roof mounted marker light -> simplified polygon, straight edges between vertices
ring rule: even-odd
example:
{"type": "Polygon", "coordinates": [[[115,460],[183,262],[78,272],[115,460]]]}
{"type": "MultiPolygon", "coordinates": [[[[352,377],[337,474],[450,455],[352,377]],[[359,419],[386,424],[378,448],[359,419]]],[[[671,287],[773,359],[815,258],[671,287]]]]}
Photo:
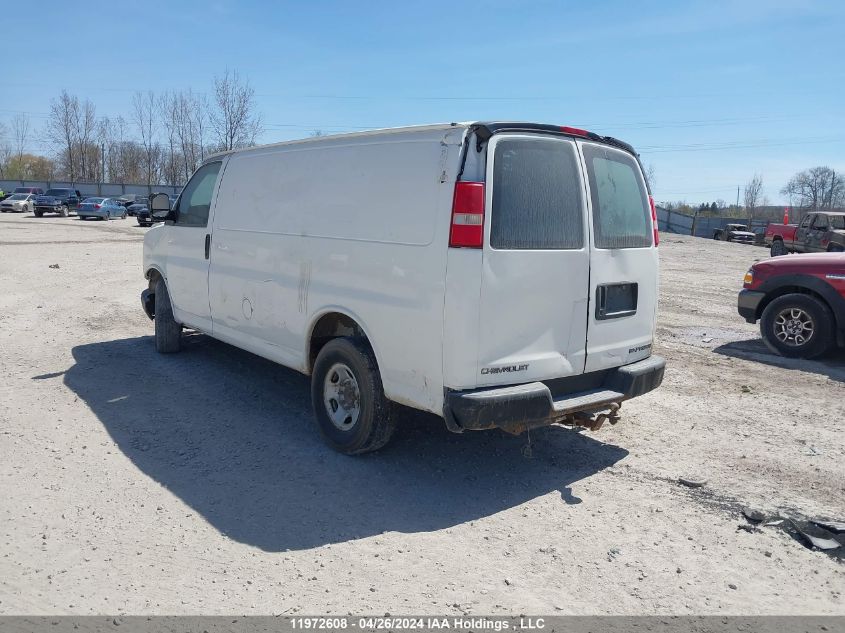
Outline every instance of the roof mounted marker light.
{"type": "Polygon", "coordinates": [[[560,129],[563,133],[576,136],[587,138],[590,136],[590,132],[586,130],[578,128],[566,126],[561,126],[560,129]]]}

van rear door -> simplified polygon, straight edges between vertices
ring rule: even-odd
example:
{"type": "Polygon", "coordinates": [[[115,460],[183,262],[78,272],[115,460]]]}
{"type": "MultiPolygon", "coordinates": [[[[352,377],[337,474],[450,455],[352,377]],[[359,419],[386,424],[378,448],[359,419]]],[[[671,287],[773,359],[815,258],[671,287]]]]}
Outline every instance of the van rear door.
{"type": "Polygon", "coordinates": [[[658,258],[652,214],[645,181],[638,162],[630,153],[599,143],[579,142],[587,175],[592,225],[592,247],[590,253],[590,306],[588,318],[586,372],[616,367],[640,360],[650,356],[655,324],[658,286],[658,258]]]}
{"type": "Polygon", "coordinates": [[[492,136],[488,147],[485,197],[489,221],[485,221],[478,341],[478,386],[505,385],[582,374],[585,367],[590,267],[585,190],[580,157],[575,141],[560,137],[515,133],[492,136]]]}

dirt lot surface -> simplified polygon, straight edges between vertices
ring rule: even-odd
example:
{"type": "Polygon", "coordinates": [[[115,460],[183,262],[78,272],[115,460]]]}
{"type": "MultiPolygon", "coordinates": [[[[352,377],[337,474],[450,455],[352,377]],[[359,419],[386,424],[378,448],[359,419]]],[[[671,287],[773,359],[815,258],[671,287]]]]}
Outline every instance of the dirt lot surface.
{"type": "Polygon", "coordinates": [[[754,247],[666,235],[662,244],[661,303],[656,351],[668,359],[666,379],[660,390],[624,405],[622,422],[593,434],[554,427],[532,433],[533,458],[522,457],[525,439],[494,432],[454,435],[425,417],[408,415],[393,444],[378,454],[357,458],[338,456],[323,446],[312,423],[307,378],[204,336],[190,336],[184,353],[166,357],[154,353],[151,323],[140,310],[142,237],[133,220],[98,222],[3,215],[0,226],[0,614],[429,613],[433,614],[574,613],[845,614],[845,565],[834,557],[808,549],[776,526],[748,533],[740,510],[744,505],[810,517],[845,518],[845,435],[843,431],[844,357],[816,362],[790,361],[771,355],[735,311],[735,296],[750,262],[767,254],[754,247]],[[699,490],[681,486],[678,477],[707,479],[699,490]]]}

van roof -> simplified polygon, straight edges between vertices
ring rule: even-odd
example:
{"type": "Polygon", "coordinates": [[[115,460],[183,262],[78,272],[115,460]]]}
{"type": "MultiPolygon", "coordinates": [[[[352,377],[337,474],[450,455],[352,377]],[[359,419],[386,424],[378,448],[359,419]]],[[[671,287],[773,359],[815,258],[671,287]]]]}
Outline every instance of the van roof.
{"type": "Polygon", "coordinates": [[[471,129],[479,134],[479,144],[486,141],[495,133],[504,131],[523,132],[540,132],[579,137],[616,146],[637,156],[632,146],[615,138],[571,127],[548,124],[524,122],[484,121],[469,121],[376,129],[291,140],[219,152],[206,157],[206,161],[232,154],[242,153],[254,150],[301,144],[316,143],[331,140],[353,138],[363,138],[379,135],[412,132],[421,132],[454,129],[471,129]]]}

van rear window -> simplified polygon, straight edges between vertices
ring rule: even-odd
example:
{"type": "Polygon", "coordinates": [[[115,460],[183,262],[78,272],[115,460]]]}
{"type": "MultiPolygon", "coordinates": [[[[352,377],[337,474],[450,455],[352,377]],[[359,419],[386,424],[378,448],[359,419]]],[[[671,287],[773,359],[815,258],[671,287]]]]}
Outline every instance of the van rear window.
{"type": "Polygon", "coordinates": [[[647,247],[652,245],[652,219],[646,191],[637,161],[625,152],[594,144],[583,144],[583,149],[590,184],[595,242],[596,247],[611,249],[647,247]]]}
{"type": "Polygon", "coordinates": [[[582,190],[574,144],[564,140],[539,139],[502,139],[496,145],[494,160],[491,228],[490,245],[497,249],[581,249],[584,245],[582,190]]]}

